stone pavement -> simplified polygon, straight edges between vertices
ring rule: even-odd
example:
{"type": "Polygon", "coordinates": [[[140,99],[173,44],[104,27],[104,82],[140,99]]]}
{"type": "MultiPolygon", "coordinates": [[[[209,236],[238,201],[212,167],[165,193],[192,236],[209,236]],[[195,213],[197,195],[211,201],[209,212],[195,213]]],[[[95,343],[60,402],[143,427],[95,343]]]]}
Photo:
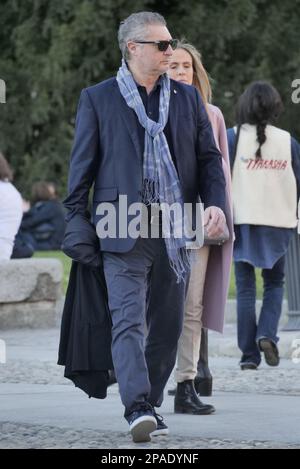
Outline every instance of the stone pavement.
{"type": "MultiPolygon", "coordinates": [[[[7,364],[0,364],[0,448],[187,448],[300,448],[300,364],[294,363],[290,356],[283,360],[280,367],[272,369],[263,364],[258,371],[240,372],[238,365],[239,352],[233,346],[236,340],[233,325],[227,325],[224,337],[210,333],[211,367],[214,377],[214,396],[203,400],[215,405],[217,409],[216,415],[204,416],[179,415],[173,413],[173,398],[167,395],[160,411],[170,427],[170,435],[166,437],[156,437],[150,444],[134,445],[131,441],[119,397],[117,385],[111,387],[107,400],[88,399],[84,393],[76,388],[63,377],[63,368],[56,365],[59,332],[58,328],[38,330],[20,329],[0,332],[0,338],[6,342],[7,364]],[[221,352],[229,342],[231,352],[224,356],[221,352]]],[[[173,387],[172,377],[167,387],[173,387]]]]}

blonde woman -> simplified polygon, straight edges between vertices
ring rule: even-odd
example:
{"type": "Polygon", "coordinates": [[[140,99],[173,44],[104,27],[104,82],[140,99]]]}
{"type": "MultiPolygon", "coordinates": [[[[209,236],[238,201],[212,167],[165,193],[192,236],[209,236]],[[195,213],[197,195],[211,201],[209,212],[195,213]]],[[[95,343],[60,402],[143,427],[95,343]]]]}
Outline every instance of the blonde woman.
{"type": "Polygon", "coordinates": [[[177,386],[175,393],[175,413],[204,414],[210,414],[215,411],[214,407],[202,403],[197,394],[204,395],[212,395],[212,377],[208,367],[208,356],[207,329],[211,329],[219,332],[223,331],[225,305],[227,297],[233,246],[233,232],[231,192],[230,167],[225,123],[222,113],[219,108],[210,104],[212,93],[208,75],[202,63],[201,56],[195,47],[181,40],[173,54],[168,74],[174,80],[190,85],[194,85],[199,91],[206,108],[213,130],[216,143],[223,157],[223,168],[227,186],[226,199],[226,217],[231,239],[221,246],[213,245],[206,245],[197,250],[196,256],[197,260],[192,269],[185,307],[185,313],[183,329],[178,346],[177,365],[175,375],[177,386]]]}

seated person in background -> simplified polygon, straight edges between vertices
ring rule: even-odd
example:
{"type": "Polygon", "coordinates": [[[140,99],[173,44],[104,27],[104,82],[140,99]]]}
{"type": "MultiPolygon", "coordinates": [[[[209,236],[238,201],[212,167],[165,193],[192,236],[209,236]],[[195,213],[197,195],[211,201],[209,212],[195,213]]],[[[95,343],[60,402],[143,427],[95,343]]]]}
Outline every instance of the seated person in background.
{"type": "Polygon", "coordinates": [[[0,261],[11,259],[16,234],[18,231],[22,218],[23,211],[22,208],[22,197],[15,187],[12,185],[13,175],[12,171],[7,161],[0,152],[0,261]]]}
{"type": "MultiPolygon", "coordinates": [[[[22,228],[20,228],[16,236],[13,251],[11,257],[11,259],[20,259],[29,258],[33,256],[34,252],[34,250],[31,244],[26,243],[26,241],[22,238],[21,229],[22,228]]],[[[23,202],[22,206],[23,210],[23,214],[30,210],[30,204],[31,203],[24,199],[23,198],[23,202]]]]}
{"type": "Polygon", "coordinates": [[[34,184],[32,190],[32,207],[24,214],[20,231],[20,237],[24,242],[35,250],[57,250],[61,249],[61,245],[64,235],[65,228],[64,213],[62,205],[58,200],[54,183],[41,181],[34,184]]]}

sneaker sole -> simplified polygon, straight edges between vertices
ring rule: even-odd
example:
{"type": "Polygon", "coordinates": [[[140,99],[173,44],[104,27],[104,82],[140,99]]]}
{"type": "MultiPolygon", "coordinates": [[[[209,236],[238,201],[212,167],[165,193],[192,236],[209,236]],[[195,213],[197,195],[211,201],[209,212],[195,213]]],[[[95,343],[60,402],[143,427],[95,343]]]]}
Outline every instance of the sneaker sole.
{"type": "Polygon", "coordinates": [[[280,360],[276,353],[274,349],[274,347],[271,342],[267,340],[261,339],[259,343],[260,347],[264,354],[266,363],[270,366],[274,367],[279,365],[280,360]]]}
{"type": "Polygon", "coordinates": [[[155,418],[153,417],[141,417],[137,419],[136,419],[132,425],[130,427],[130,431],[132,436],[133,442],[137,443],[142,442],[147,442],[151,441],[151,436],[149,435],[155,431],[157,427],[157,423],[155,418]]]}
{"type": "Polygon", "coordinates": [[[255,365],[240,365],[241,370],[244,371],[256,371],[258,367],[255,365]]]}
{"type": "Polygon", "coordinates": [[[252,362],[241,362],[240,365],[241,370],[244,371],[251,370],[249,371],[257,370],[257,369],[259,365],[256,364],[252,362]]]}
{"type": "Polygon", "coordinates": [[[161,429],[155,430],[155,431],[151,433],[151,437],[154,436],[152,437],[160,436],[164,436],[169,435],[169,430],[168,428],[166,429],[161,429]]]}

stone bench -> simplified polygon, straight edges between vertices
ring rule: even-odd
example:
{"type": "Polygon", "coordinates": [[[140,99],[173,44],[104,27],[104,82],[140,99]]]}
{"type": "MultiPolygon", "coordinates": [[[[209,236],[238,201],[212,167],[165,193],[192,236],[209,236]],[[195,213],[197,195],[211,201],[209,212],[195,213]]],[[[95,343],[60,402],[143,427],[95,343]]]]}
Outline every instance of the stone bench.
{"type": "Polygon", "coordinates": [[[20,259],[16,260],[2,261],[0,265],[0,329],[27,327],[35,328],[52,327],[56,326],[59,307],[62,300],[62,291],[61,286],[63,275],[63,269],[62,264],[58,259],[53,259],[31,258],[33,259],[20,259]]]}

